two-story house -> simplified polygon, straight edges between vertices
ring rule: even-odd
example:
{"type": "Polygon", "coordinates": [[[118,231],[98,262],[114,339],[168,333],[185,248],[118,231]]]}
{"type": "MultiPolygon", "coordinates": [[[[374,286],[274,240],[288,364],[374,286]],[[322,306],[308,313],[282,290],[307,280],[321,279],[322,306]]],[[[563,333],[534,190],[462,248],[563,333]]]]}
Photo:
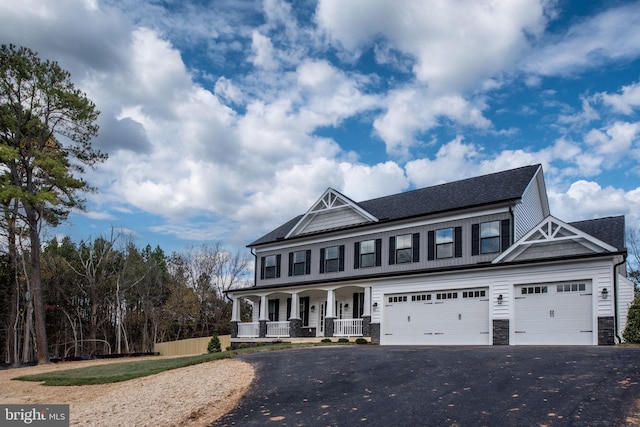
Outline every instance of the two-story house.
{"type": "Polygon", "coordinates": [[[612,344],[620,339],[629,305],[633,297],[633,285],[625,276],[625,225],[623,216],[567,223],[550,215],[542,166],[533,165],[360,202],[355,202],[330,187],[307,212],[294,218],[248,245],[255,257],[255,286],[228,292],[233,302],[232,345],[284,338],[298,340],[314,337],[364,337],[382,345],[433,345],[612,344]],[[240,322],[240,299],[250,302],[253,308],[252,322],[240,322]]]}

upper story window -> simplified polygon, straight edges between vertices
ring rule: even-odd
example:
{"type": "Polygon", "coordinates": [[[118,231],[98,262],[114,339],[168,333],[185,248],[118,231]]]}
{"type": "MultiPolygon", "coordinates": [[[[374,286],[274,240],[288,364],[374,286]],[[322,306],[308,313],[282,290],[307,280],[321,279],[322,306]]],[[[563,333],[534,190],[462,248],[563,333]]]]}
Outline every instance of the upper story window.
{"type": "Polygon", "coordinates": [[[381,249],[382,239],[373,239],[354,243],[354,269],[377,266],[381,266],[381,249]]]}
{"type": "Polygon", "coordinates": [[[420,240],[419,233],[412,234],[406,234],[389,237],[389,265],[405,263],[419,262],[419,246],[420,240]]]}
{"type": "Polygon", "coordinates": [[[509,219],[490,221],[472,225],[472,255],[497,253],[505,250],[511,245],[511,224],[509,219]]]}
{"type": "Polygon", "coordinates": [[[462,257],[462,227],[458,226],[459,227],[451,227],[428,231],[428,260],[455,258],[462,257]]]}
{"type": "Polygon", "coordinates": [[[453,257],[453,228],[438,229],[435,236],[436,240],[436,258],[449,258],[453,257]]]}
{"type": "Polygon", "coordinates": [[[500,221],[491,221],[491,222],[480,223],[480,253],[482,254],[500,252],[500,221]]]}
{"type": "Polygon", "coordinates": [[[280,277],[280,265],[281,255],[269,255],[261,258],[261,268],[260,279],[271,279],[280,277]]]}
{"type": "Polygon", "coordinates": [[[320,249],[320,273],[331,272],[336,272],[344,270],[344,245],[338,245],[320,249]]]}
{"type": "Polygon", "coordinates": [[[360,247],[360,267],[371,267],[375,265],[375,240],[369,240],[361,242],[360,247]]]}
{"type": "Polygon", "coordinates": [[[405,235],[401,235],[396,237],[396,263],[404,263],[412,261],[412,237],[410,233],[405,235]]]}
{"type": "Polygon", "coordinates": [[[302,250],[302,251],[289,252],[289,276],[294,276],[301,275],[310,274],[311,250],[302,250]]]}

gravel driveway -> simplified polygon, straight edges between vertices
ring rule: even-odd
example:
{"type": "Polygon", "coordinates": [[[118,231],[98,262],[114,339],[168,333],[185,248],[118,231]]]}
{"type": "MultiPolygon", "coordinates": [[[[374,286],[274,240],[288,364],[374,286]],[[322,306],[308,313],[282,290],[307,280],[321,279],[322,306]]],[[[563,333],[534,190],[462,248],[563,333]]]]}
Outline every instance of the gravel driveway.
{"type": "Polygon", "coordinates": [[[544,425],[611,426],[640,424],[640,384],[640,348],[598,347],[406,347],[346,346],[310,348],[250,354],[239,358],[254,365],[257,374],[254,383],[235,409],[216,421],[212,426],[235,425],[338,426],[536,426],[544,425]]]}

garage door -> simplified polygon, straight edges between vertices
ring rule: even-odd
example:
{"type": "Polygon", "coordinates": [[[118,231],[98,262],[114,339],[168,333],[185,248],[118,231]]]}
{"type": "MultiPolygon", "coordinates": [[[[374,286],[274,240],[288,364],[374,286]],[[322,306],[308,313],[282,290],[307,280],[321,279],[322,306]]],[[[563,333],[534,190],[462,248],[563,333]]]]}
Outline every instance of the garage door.
{"type": "Polygon", "coordinates": [[[581,345],[593,345],[592,301],[592,284],[588,282],[564,282],[535,285],[520,285],[515,287],[515,344],[534,345],[581,345]]]}
{"type": "Polygon", "coordinates": [[[383,327],[381,343],[387,345],[478,345],[489,344],[489,301],[487,288],[385,295],[385,300],[383,327]]]}

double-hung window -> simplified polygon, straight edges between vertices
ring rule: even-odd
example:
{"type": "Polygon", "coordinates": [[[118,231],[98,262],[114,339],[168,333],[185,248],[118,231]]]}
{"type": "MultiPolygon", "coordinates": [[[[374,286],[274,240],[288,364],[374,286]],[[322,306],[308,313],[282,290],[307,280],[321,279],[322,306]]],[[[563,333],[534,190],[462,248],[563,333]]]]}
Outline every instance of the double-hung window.
{"type": "Polygon", "coordinates": [[[366,241],[360,242],[360,267],[362,268],[367,267],[371,267],[375,265],[375,240],[368,240],[366,241]]]}
{"type": "Polygon", "coordinates": [[[344,245],[337,246],[333,246],[320,249],[320,273],[326,273],[333,272],[344,271],[344,245]]]}
{"type": "Polygon", "coordinates": [[[271,279],[280,277],[280,265],[281,255],[272,255],[261,257],[260,279],[271,279]]]}
{"type": "Polygon", "coordinates": [[[455,258],[459,258],[463,256],[462,235],[462,226],[455,226],[428,231],[428,249],[427,254],[428,260],[455,258]]]}
{"type": "Polygon", "coordinates": [[[420,233],[415,233],[411,234],[406,234],[389,237],[389,265],[406,263],[419,262],[420,242],[420,233]]]}
{"type": "Polygon", "coordinates": [[[443,229],[436,230],[435,238],[436,252],[436,259],[446,258],[450,258],[454,255],[453,251],[454,247],[453,228],[447,228],[443,229]]]}
{"type": "Polygon", "coordinates": [[[302,250],[302,251],[289,252],[289,276],[294,276],[301,275],[310,274],[311,250],[302,250]]]}
{"type": "Polygon", "coordinates": [[[325,253],[325,272],[334,272],[338,271],[339,265],[339,248],[340,247],[336,246],[326,248],[325,253]]]}
{"type": "Polygon", "coordinates": [[[511,244],[511,222],[508,218],[503,220],[495,220],[472,225],[472,255],[488,254],[497,253],[506,250],[511,244]]]}
{"type": "Polygon", "coordinates": [[[480,253],[483,254],[499,252],[500,250],[500,221],[491,221],[491,222],[480,223],[480,253]]]}
{"type": "Polygon", "coordinates": [[[382,239],[378,238],[379,239],[374,239],[357,242],[354,245],[354,269],[370,267],[377,267],[381,266],[381,255],[382,239]]]}
{"type": "Polygon", "coordinates": [[[395,253],[396,263],[407,263],[413,261],[412,240],[412,236],[413,235],[409,234],[402,235],[396,236],[396,248],[395,253]]]}

